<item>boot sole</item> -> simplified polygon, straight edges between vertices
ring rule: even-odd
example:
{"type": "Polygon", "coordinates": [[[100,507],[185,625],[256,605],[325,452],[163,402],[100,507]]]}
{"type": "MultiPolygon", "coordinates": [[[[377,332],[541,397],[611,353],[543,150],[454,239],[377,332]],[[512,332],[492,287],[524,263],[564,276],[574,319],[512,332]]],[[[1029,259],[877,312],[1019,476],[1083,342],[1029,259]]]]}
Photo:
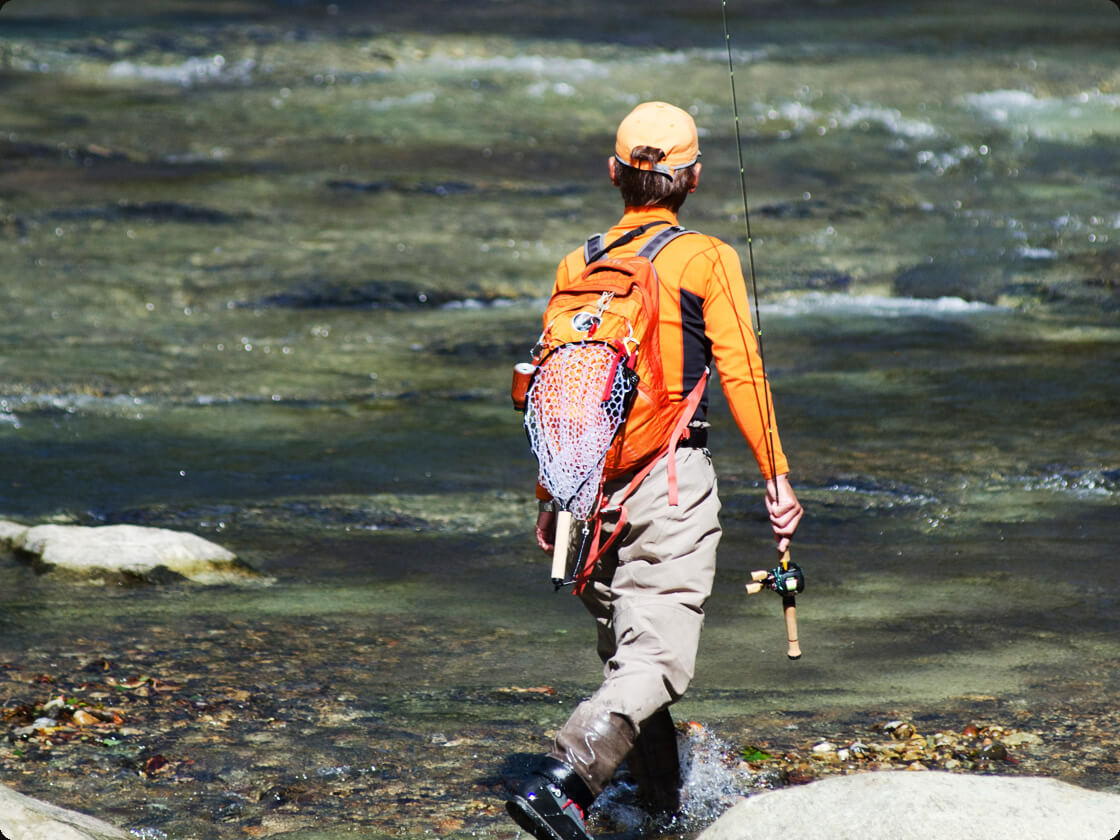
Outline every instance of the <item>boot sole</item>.
{"type": "Polygon", "coordinates": [[[507,811],[511,817],[520,827],[534,836],[538,840],[593,840],[588,833],[576,829],[562,834],[542,818],[526,799],[518,795],[514,795],[506,804],[507,811]]]}

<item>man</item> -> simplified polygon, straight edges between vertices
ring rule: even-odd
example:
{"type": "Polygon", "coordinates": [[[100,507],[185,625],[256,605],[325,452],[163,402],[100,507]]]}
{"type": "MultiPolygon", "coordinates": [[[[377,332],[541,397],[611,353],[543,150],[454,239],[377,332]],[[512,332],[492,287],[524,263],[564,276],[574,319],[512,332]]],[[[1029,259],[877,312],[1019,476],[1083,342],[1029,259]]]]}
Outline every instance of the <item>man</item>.
{"type": "MultiPolygon", "coordinates": [[[[683,695],[693,674],[705,602],[711,590],[720,533],[716,479],[707,450],[706,392],[677,450],[661,457],[635,489],[627,477],[604,484],[603,538],[614,532],[624,494],[628,516],[619,539],[600,560],[580,596],[598,626],[598,651],[604,663],[604,681],[594,696],[580,704],[559,732],[550,751],[516,787],[506,807],[518,824],[541,840],[585,840],[584,814],[625,759],[650,809],[672,813],[679,807],[680,782],[674,727],[667,707],[683,695]],[[675,458],[677,504],[670,504],[668,458],[675,458]]],[[[804,513],[791,486],[772,411],[772,401],[753,334],[741,266],[736,252],[717,238],[689,231],[672,239],[652,258],[660,280],[659,336],[666,384],[676,401],[691,393],[713,360],[734,417],[766,481],[766,505],[779,551],[786,549],[804,513]]],[[[701,169],[697,130],[691,115],[665,102],[639,104],[618,126],[615,153],[608,161],[608,171],[626,206],[621,220],[604,236],[569,254],[557,269],[557,285],[577,275],[606,247],[610,257],[632,256],[661,231],[677,224],[677,214],[686,197],[697,189],[701,169]]],[[[535,533],[541,549],[551,552],[556,533],[552,504],[543,499],[535,533]]]]}

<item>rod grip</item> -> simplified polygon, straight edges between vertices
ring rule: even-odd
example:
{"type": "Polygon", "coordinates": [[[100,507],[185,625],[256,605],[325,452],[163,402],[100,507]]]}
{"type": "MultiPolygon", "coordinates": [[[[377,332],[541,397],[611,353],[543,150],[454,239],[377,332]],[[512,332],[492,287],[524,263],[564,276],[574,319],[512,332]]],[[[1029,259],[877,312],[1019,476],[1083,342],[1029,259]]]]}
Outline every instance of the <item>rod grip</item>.
{"type": "Polygon", "coordinates": [[[792,596],[783,596],[783,609],[786,627],[788,645],[787,655],[790,660],[797,660],[802,656],[799,644],[796,610],[796,598],[792,596]]]}
{"type": "MultiPolygon", "coordinates": [[[[796,600],[794,595],[783,595],[783,610],[788,642],[787,655],[790,660],[798,660],[801,656],[796,614],[796,600]]],[[[790,553],[788,547],[780,556],[779,563],[783,571],[788,569],[790,561],[790,553]]]]}
{"type": "Polygon", "coordinates": [[[573,517],[571,512],[564,510],[559,510],[556,516],[555,538],[552,562],[551,578],[554,583],[565,581],[573,517]]]}

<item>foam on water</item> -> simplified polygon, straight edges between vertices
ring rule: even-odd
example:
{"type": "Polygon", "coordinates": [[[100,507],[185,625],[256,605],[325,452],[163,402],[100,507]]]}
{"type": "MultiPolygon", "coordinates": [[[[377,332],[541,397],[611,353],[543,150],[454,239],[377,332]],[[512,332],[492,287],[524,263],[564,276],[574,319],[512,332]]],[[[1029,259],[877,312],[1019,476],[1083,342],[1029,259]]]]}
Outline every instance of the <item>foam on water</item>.
{"type": "Polygon", "coordinates": [[[108,75],[112,78],[145,80],[180,85],[186,87],[213,82],[231,82],[246,83],[250,81],[257,65],[253,59],[247,59],[231,64],[220,54],[208,58],[192,57],[178,64],[166,65],[153,65],[133,62],[125,60],[112,63],[108,69],[108,75]]]}
{"type": "Polygon", "coordinates": [[[775,104],[761,103],[755,103],[751,106],[751,110],[757,122],[761,124],[772,121],[781,121],[788,122],[793,130],[802,132],[822,119],[821,113],[809,105],[798,100],[787,100],[775,104]]]}
{"type": "Polygon", "coordinates": [[[983,146],[979,149],[967,144],[962,144],[949,151],[936,151],[928,149],[924,149],[918,152],[916,158],[919,167],[931,169],[938,175],[942,175],[951,170],[958,168],[964,161],[987,154],[987,147],[983,146]]]}
{"type": "MultiPolygon", "coordinates": [[[[788,50],[784,52],[772,46],[753,49],[731,49],[731,56],[732,64],[736,67],[740,67],[765,60],[778,53],[788,56],[788,50]]],[[[702,62],[708,62],[722,66],[726,66],[728,60],[726,48],[703,48],[681,53],[692,59],[702,62]]]]}
{"type": "Polygon", "coordinates": [[[931,317],[981,314],[999,311],[1000,307],[977,301],[968,301],[958,297],[943,297],[931,299],[922,299],[869,294],[853,295],[815,292],[759,306],[763,312],[781,316],[795,316],[817,314],[849,314],[878,317],[901,317],[924,316],[931,317]]]}
{"type": "Polygon", "coordinates": [[[831,117],[840,127],[847,128],[858,127],[866,129],[872,126],[877,126],[894,135],[910,139],[922,139],[939,136],[942,132],[929,122],[904,117],[899,109],[870,104],[852,105],[846,110],[833,112],[831,117]]]}
{"type": "Polygon", "coordinates": [[[825,488],[826,492],[844,495],[858,500],[865,509],[879,508],[884,509],[892,509],[898,507],[923,506],[936,503],[937,499],[930,495],[906,488],[885,486],[876,482],[855,478],[848,478],[833,482],[825,488]]]}
{"type": "Polygon", "coordinates": [[[1091,215],[1086,218],[1075,214],[1066,213],[1057,217],[1050,222],[1050,226],[1056,231],[1063,233],[1069,232],[1076,233],[1086,232],[1090,242],[1107,241],[1108,230],[1120,230],[1120,214],[1110,215],[1091,215]],[[1099,236],[1103,238],[1094,238],[1099,236]]]}
{"type": "MultiPolygon", "coordinates": [[[[673,67],[686,64],[711,64],[722,68],[726,66],[727,56],[723,48],[692,49],[618,53],[618,58],[599,58],[528,53],[484,55],[450,55],[441,50],[407,63],[410,69],[426,66],[439,71],[450,70],[459,78],[463,71],[505,73],[543,76],[552,79],[574,80],[584,78],[602,78],[616,73],[620,67],[632,68],[635,64],[652,67],[673,67]]],[[[732,57],[736,67],[765,59],[775,51],[772,47],[752,50],[732,50],[732,57]]]]}
{"type": "Polygon", "coordinates": [[[403,96],[395,97],[386,97],[370,102],[369,109],[380,112],[392,110],[398,108],[406,108],[433,104],[437,99],[437,92],[433,90],[419,90],[403,96]]]}
{"type": "Polygon", "coordinates": [[[853,130],[867,131],[875,128],[905,140],[927,139],[943,136],[943,132],[936,126],[928,121],[904,116],[902,110],[871,102],[850,104],[844,107],[823,111],[800,99],[790,99],[775,103],[755,103],[749,107],[757,123],[778,122],[788,123],[792,132],[801,133],[814,129],[821,133],[833,130],[853,130]]]}
{"type": "Polygon", "coordinates": [[[148,401],[143,398],[126,394],[122,394],[106,397],[80,393],[29,393],[16,396],[0,397],[0,422],[6,422],[18,429],[22,427],[18,416],[22,413],[45,411],[56,411],[71,414],[81,413],[134,416],[139,409],[146,405],[148,401]]]}
{"type": "Polygon", "coordinates": [[[1051,249],[1025,246],[1021,246],[1015,250],[1017,255],[1026,259],[1039,260],[1046,260],[1058,258],[1058,253],[1051,249]]]}
{"type": "MultiPolygon", "coordinates": [[[[508,298],[497,298],[486,300],[482,300],[475,298],[466,298],[441,304],[439,308],[445,310],[474,310],[508,308],[517,304],[519,302],[508,298]]],[[[547,303],[547,299],[537,298],[532,302],[536,305],[540,305],[541,309],[547,303]]]]}
{"type": "Polygon", "coordinates": [[[483,73],[516,74],[570,81],[605,77],[611,73],[610,64],[588,58],[533,54],[474,56],[454,56],[441,53],[437,53],[419,62],[409,62],[408,69],[410,73],[422,65],[439,72],[451,71],[460,79],[464,73],[483,73]]]}
{"type": "Polygon", "coordinates": [[[1074,138],[1097,134],[1120,135],[1120,94],[1102,93],[1098,88],[1066,97],[1039,97],[1028,91],[1014,90],[998,90],[967,94],[960,98],[961,104],[990,122],[1006,126],[1017,133],[1043,138],[1074,138]]]}
{"type": "Polygon", "coordinates": [[[1120,491],[1120,469],[1065,470],[1061,469],[1055,472],[1039,476],[1027,476],[1011,479],[1010,483],[1028,492],[1041,492],[1067,494],[1080,498],[1096,497],[1101,498],[1115,497],[1120,491]]]}
{"type": "Polygon", "coordinates": [[[576,88],[566,82],[560,82],[542,81],[531,85],[528,89],[529,95],[535,98],[539,98],[549,94],[565,97],[570,97],[576,94],[576,88]]]}

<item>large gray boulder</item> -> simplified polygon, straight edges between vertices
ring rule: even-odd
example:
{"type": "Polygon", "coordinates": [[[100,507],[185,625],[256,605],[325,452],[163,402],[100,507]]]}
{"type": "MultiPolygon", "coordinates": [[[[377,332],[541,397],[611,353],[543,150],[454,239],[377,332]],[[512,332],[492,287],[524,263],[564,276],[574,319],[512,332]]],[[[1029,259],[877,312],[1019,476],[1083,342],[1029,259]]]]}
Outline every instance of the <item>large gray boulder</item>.
{"type": "Polygon", "coordinates": [[[755,795],[736,805],[699,836],[698,840],[775,840],[929,840],[936,837],[957,840],[1114,840],[1120,833],[1120,795],[1091,791],[1047,778],[985,776],[931,772],[887,771],[832,777],[814,783],[755,795]]]}
{"type": "Polygon", "coordinates": [[[9,840],[135,840],[130,834],[114,826],[84,814],[67,810],[29,797],[0,785],[0,835],[9,840]]]}
{"type": "Polygon", "coordinates": [[[191,533],[131,525],[89,527],[69,525],[43,525],[28,527],[0,520],[0,544],[30,557],[35,566],[49,570],[62,570],[75,576],[88,579],[119,577],[140,580],[159,580],[169,578],[185,578],[198,583],[217,584],[259,579],[259,575],[225,548],[191,533]]]}

